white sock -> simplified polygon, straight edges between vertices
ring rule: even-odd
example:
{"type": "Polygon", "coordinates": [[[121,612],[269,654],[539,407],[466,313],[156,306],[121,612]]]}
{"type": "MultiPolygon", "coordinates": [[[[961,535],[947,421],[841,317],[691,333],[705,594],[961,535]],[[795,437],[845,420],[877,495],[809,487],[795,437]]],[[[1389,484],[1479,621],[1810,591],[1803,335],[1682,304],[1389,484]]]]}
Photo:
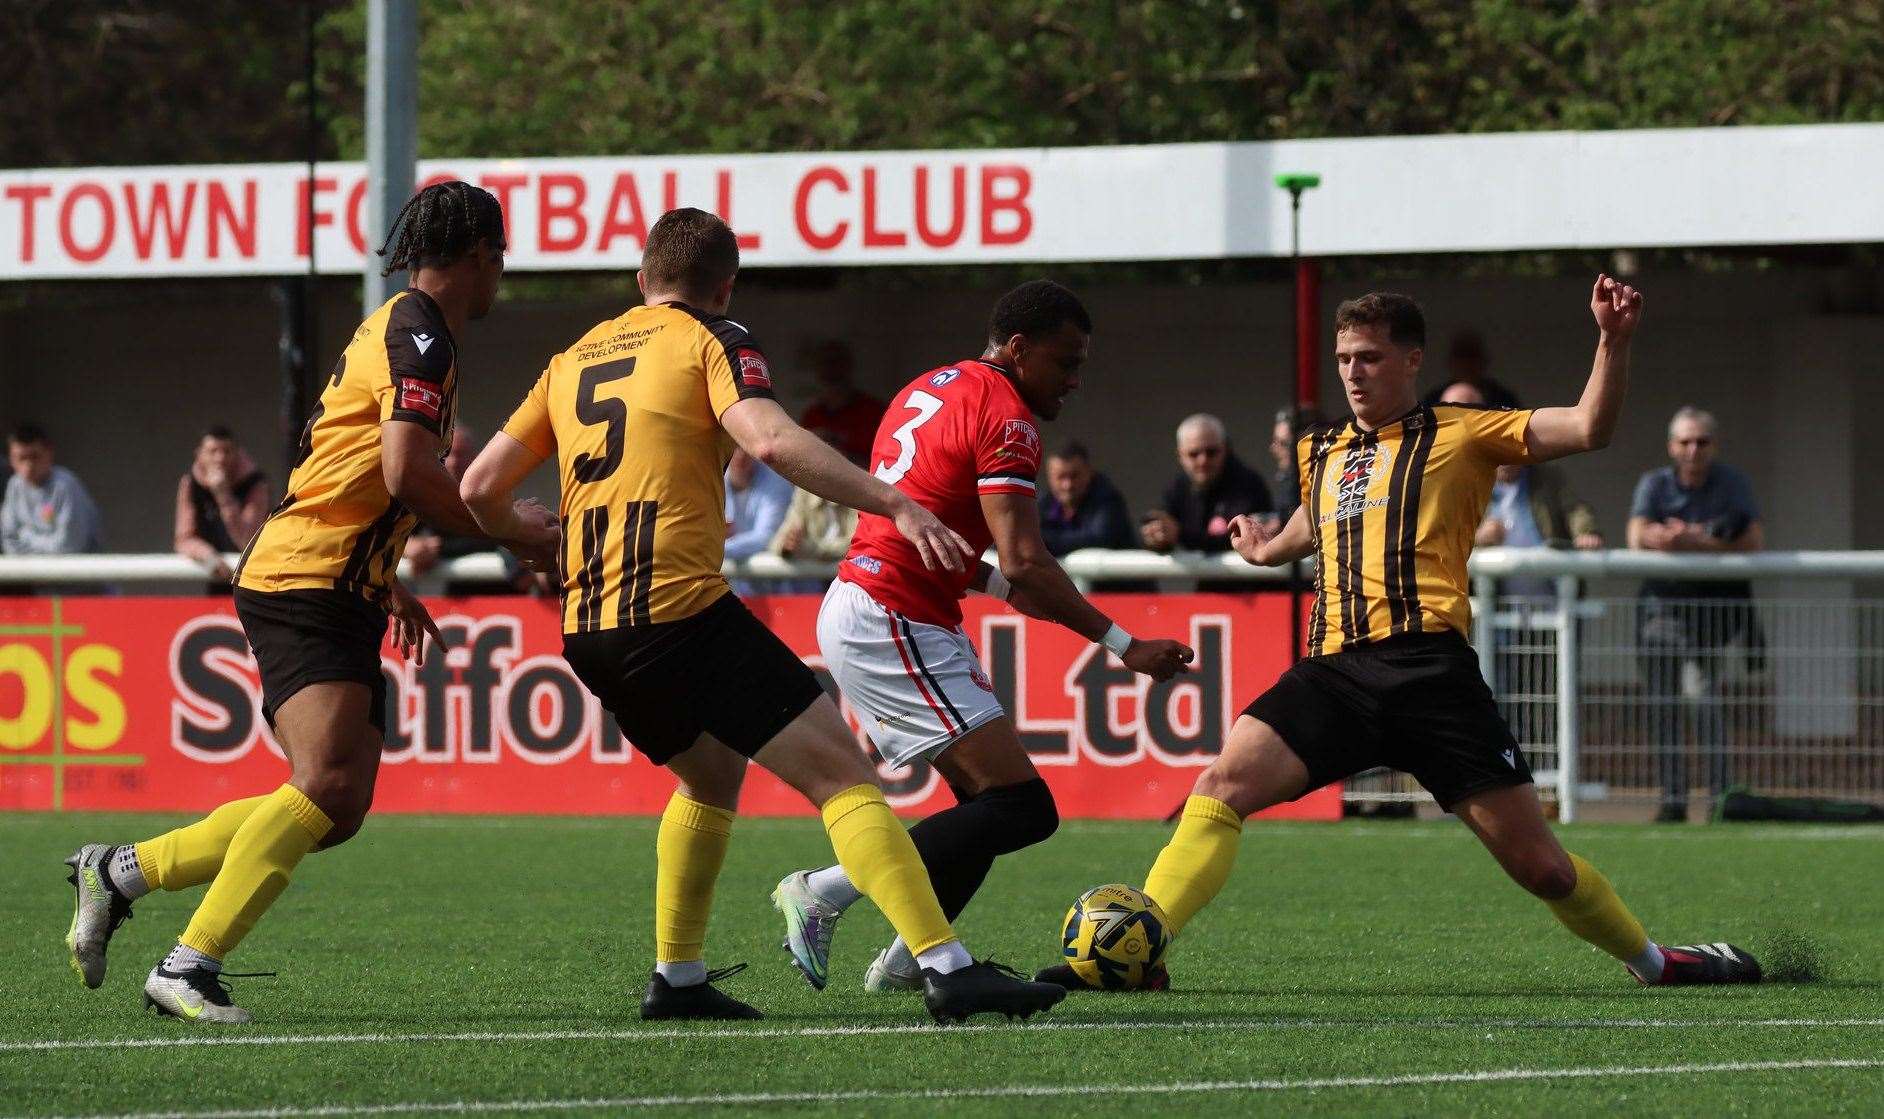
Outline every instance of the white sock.
{"type": "Polygon", "coordinates": [[[675,962],[656,962],[655,971],[673,987],[688,987],[706,983],[706,969],[702,960],[675,962]]]}
{"type": "Polygon", "coordinates": [[[862,895],[851,882],[841,866],[835,865],[807,874],[807,885],[819,898],[840,911],[845,910],[860,899],[862,895]]]}
{"type": "Polygon", "coordinates": [[[1654,941],[1649,941],[1643,951],[1625,963],[1629,970],[1645,982],[1654,983],[1659,981],[1665,965],[1665,957],[1660,947],[1654,941]]]}
{"type": "Polygon", "coordinates": [[[934,971],[945,975],[970,966],[974,961],[958,939],[952,939],[940,945],[917,954],[916,961],[921,968],[934,971]]]}
{"type": "Polygon", "coordinates": [[[104,863],[110,885],[127,900],[135,900],[149,893],[151,889],[136,858],[135,845],[128,844],[115,847],[107,855],[104,863]]]}
{"type": "Polygon", "coordinates": [[[222,971],[222,961],[179,943],[172,950],[162,963],[163,969],[175,973],[186,971],[192,968],[201,968],[216,974],[222,971]]]}

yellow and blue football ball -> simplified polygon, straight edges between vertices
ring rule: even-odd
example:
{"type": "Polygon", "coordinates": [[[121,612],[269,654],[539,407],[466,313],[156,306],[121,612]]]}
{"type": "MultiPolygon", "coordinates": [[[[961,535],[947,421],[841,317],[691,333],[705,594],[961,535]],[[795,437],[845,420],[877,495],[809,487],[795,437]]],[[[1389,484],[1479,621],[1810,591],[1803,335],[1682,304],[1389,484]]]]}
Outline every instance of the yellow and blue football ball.
{"type": "Polygon", "coordinates": [[[1125,885],[1113,884],[1096,887],[1081,895],[1067,912],[1062,933],[1063,959],[1084,982],[1097,989],[1128,990],[1154,985],[1163,979],[1160,966],[1170,941],[1167,919],[1158,904],[1145,893],[1125,885]]]}

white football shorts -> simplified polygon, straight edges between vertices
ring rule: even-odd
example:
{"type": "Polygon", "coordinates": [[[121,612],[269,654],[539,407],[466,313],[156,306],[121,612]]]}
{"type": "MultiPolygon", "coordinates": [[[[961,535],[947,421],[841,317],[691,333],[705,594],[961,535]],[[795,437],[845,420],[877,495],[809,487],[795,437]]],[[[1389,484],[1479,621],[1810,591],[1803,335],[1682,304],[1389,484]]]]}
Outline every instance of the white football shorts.
{"type": "Polygon", "coordinates": [[[932,759],[958,738],[1005,714],[970,640],[961,630],[913,621],[886,609],[858,585],[836,580],[825,595],[818,618],[817,635],[826,666],[881,755],[894,765],[905,766],[919,757],[932,759]]]}

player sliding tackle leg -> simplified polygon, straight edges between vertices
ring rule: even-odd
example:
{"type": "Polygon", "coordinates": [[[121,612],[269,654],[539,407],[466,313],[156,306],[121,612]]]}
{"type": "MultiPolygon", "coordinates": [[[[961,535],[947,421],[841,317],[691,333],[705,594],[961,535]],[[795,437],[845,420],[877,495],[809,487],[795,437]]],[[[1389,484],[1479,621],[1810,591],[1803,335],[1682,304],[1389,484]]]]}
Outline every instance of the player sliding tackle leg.
{"type": "Polygon", "coordinates": [[[641,1007],[645,1018],[753,1018],[760,1012],[714,986],[732,973],[705,968],[706,932],[712,897],[735,818],[738,793],[748,758],[774,772],[818,807],[837,857],[858,890],[876,903],[916,955],[927,1007],[937,1019],[956,1020],[984,1010],[1023,1017],[1054,1005],[1065,992],[973,961],[953,932],[911,840],[884,800],[871,766],[808,668],[734,597],[721,573],[725,537],[722,475],[733,441],[801,488],[884,519],[921,566],[963,573],[972,554],[931,512],[858,468],[790,420],[772,398],[770,369],[755,338],[726,316],[738,264],[737,242],[724,221],[690,207],[668,213],[651,229],[638,278],[646,303],[600,325],[551,363],[511,420],[466,472],[461,493],[487,531],[505,531],[514,490],[545,458],[559,457],[565,540],[564,652],[578,676],[614,716],[635,748],[681,780],[662,820],[656,846],[656,966],[641,1007]]]}
{"type": "MultiPolygon", "coordinates": [[[[1008,292],[993,309],[983,356],[930,371],[909,384],[890,405],[874,446],[877,476],[940,517],[976,549],[996,548],[1000,566],[958,571],[928,567],[885,518],[865,514],[819,616],[819,642],[827,664],[887,761],[898,767],[925,758],[941,772],[959,802],[909,830],[946,916],[952,920],[965,908],[997,858],[1047,839],[1058,825],[1055,804],[994,693],[961,626],[960,600],[970,588],[1008,600],[1026,615],[1062,624],[1119,656],[1127,666],[1158,681],[1171,678],[1193,658],[1192,650],[1173,640],[1135,640],[1083,597],[1048,550],[1040,530],[1035,488],[1040,448],[1035,422],[1057,418],[1088,353],[1092,323],[1078,297],[1059,284],[1037,279],[1008,292]]],[[[814,988],[825,987],[834,923],[861,893],[846,865],[787,875],[772,896],[786,923],[785,946],[814,988]]],[[[900,936],[869,967],[865,984],[869,990],[919,990],[920,955],[900,936]]]]}
{"type": "MultiPolygon", "coordinates": [[[[1605,877],[1587,861],[1565,851],[1547,825],[1521,752],[1500,715],[1468,644],[1467,556],[1498,466],[1539,462],[1606,446],[1618,419],[1643,298],[1632,287],[1599,276],[1589,303],[1600,332],[1592,372],[1576,406],[1523,411],[1454,405],[1419,406],[1414,388],[1425,338],[1419,306],[1406,296],[1373,294],[1337,310],[1336,359],[1354,418],[1306,435],[1297,447],[1304,504],[1277,536],[1245,517],[1233,525],[1233,545],[1246,562],[1274,566],[1317,555],[1317,597],[1307,653],[1239,718],[1219,758],[1200,776],[1175,834],[1151,869],[1144,890],[1162,906],[1173,930],[1182,930],[1228,881],[1248,815],[1377,765],[1407,770],[1474,833],[1514,881],[1537,897],[1570,932],[1609,954],[1645,985],[1758,982],[1761,968],[1749,955],[1725,943],[1664,948],[1650,939],[1605,877]]],[[[1040,976],[1075,987],[1080,980],[1062,965],[1040,976]]]]}

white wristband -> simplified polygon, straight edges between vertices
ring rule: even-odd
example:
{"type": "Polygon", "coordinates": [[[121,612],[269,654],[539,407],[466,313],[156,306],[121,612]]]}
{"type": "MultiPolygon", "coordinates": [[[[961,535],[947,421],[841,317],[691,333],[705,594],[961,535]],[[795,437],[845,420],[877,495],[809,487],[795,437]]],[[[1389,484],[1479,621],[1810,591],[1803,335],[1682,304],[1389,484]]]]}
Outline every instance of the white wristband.
{"type": "Polygon", "coordinates": [[[1009,598],[1012,588],[1010,581],[1004,576],[998,568],[990,565],[983,594],[1005,601],[1009,598]]]}
{"type": "Polygon", "coordinates": [[[1134,641],[1133,637],[1119,625],[1114,622],[1100,643],[1116,656],[1122,658],[1134,641]]]}

